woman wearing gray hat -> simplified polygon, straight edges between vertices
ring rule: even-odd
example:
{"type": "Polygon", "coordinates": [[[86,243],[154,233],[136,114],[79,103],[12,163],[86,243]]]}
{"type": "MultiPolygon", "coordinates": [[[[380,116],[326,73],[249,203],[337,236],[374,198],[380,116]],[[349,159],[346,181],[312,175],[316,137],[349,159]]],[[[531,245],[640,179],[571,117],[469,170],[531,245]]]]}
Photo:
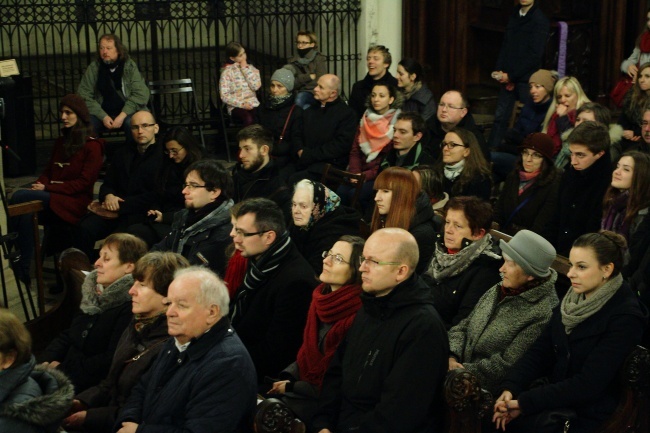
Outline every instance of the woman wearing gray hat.
{"type": "Polygon", "coordinates": [[[449,369],[464,368],[476,375],[483,388],[495,393],[508,370],[519,359],[542,332],[551,317],[551,311],[559,302],[555,289],[557,274],[551,267],[556,255],[555,250],[551,244],[539,235],[527,230],[521,230],[507,243],[502,240],[500,242],[504,262],[500,269],[502,281],[491,288],[482,296],[469,316],[449,330],[450,351],[449,369]]]}
{"type": "Polygon", "coordinates": [[[542,424],[549,426],[555,420],[556,431],[561,431],[566,420],[570,420],[570,432],[575,433],[595,432],[615,410],[619,394],[616,384],[619,372],[627,356],[640,341],[647,324],[647,311],[642,308],[636,295],[623,280],[621,271],[626,243],[622,236],[609,231],[583,234],[574,242],[569,257],[572,266],[567,274],[573,287],[554,310],[550,321],[542,333],[509,372],[499,388],[501,394],[495,405],[493,419],[497,427],[512,432],[537,432],[542,424]],[[546,383],[531,388],[531,384],[539,378],[546,378],[546,383]]]}

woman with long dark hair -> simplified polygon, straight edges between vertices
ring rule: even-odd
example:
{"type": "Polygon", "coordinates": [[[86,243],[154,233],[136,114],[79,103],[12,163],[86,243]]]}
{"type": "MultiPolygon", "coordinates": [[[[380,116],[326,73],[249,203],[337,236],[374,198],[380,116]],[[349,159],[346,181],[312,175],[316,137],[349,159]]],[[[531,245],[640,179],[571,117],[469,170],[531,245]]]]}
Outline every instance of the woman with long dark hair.
{"type": "Polygon", "coordinates": [[[623,100],[622,110],[617,122],[623,127],[623,140],[621,144],[623,151],[642,150],[647,149],[647,145],[642,137],[641,124],[644,112],[650,101],[650,61],[639,66],[634,84],[626,94],[623,100]]]}

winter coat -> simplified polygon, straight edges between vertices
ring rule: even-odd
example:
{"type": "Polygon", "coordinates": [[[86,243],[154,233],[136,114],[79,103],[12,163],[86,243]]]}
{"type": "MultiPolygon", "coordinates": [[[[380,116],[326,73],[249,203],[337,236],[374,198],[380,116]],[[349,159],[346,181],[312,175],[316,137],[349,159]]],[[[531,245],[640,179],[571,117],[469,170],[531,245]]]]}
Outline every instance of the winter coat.
{"type": "MultiPolygon", "coordinates": [[[[130,59],[125,60],[122,81],[122,86],[116,91],[124,103],[121,111],[128,115],[132,115],[136,112],[142,110],[148,111],[147,106],[150,96],[150,92],[134,60],[130,59]]],[[[94,60],[87,68],[79,84],[77,92],[85,101],[91,115],[95,116],[98,120],[103,120],[108,114],[102,109],[103,97],[98,87],[99,64],[99,60],[94,60]]]]}
{"type": "MultiPolygon", "coordinates": [[[[154,143],[148,147],[143,155],[139,154],[135,144],[127,144],[121,147],[115,153],[99,192],[99,201],[103,202],[107,194],[112,194],[125,200],[120,203],[119,216],[134,216],[144,219],[148,210],[152,209],[155,202],[155,193],[158,189],[157,181],[159,171],[162,165],[163,157],[163,149],[162,144],[154,143]]],[[[138,220],[133,222],[142,222],[138,220]]]]}
{"type": "Polygon", "coordinates": [[[224,273],[227,260],[225,252],[226,248],[232,241],[230,234],[232,227],[229,209],[233,206],[233,200],[226,200],[218,207],[190,227],[186,227],[186,223],[190,210],[185,208],[175,214],[171,232],[160,242],[153,247],[151,251],[170,251],[180,254],[188,260],[191,265],[205,265],[220,275],[224,273]]]}
{"type": "Polygon", "coordinates": [[[73,386],[69,379],[60,371],[42,366],[36,366],[33,356],[29,361],[21,365],[4,370],[0,374],[0,432],[13,433],[54,433],[67,413],[72,403],[74,392],[73,386]]]}
{"type": "MultiPolygon", "coordinates": [[[[319,52],[316,52],[312,61],[307,64],[303,64],[299,62],[300,58],[299,56],[294,56],[288,59],[288,63],[292,65],[296,69],[294,88],[294,92],[307,91],[312,92],[316,86],[319,78],[323,75],[327,74],[327,57],[319,52]],[[315,74],[315,79],[311,78],[310,74],[315,74]]],[[[310,56],[313,50],[306,56],[310,56]]]]}
{"type": "MultiPolygon", "coordinates": [[[[426,122],[427,128],[426,134],[422,141],[425,145],[427,152],[436,160],[440,159],[441,155],[441,150],[440,145],[447,133],[443,128],[437,116],[433,116],[426,122]]],[[[456,126],[467,130],[473,133],[476,138],[487,162],[491,161],[490,150],[484,136],[483,132],[476,124],[472,114],[468,112],[456,126]]]]}
{"type": "Polygon", "coordinates": [[[421,274],[426,270],[431,260],[435,247],[435,241],[436,235],[433,222],[434,216],[434,212],[427,195],[422,191],[418,196],[415,204],[416,212],[408,230],[414,237],[418,245],[419,251],[419,260],[416,269],[416,273],[421,274]]]}
{"type": "Polygon", "coordinates": [[[421,142],[417,142],[401,159],[397,153],[397,150],[391,148],[387,153],[380,166],[380,172],[387,168],[397,166],[411,170],[420,165],[429,165],[434,163],[434,159],[432,157],[425,149],[421,142]]]}
{"type": "Polygon", "coordinates": [[[293,149],[297,152],[303,150],[302,156],[298,159],[298,168],[303,170],[309,168],[310,171],[321,172],[326,163],[330,163],[335,167],[343,170],[347,167],[350,150],[358,124],[355,120],[353,112],[340,97],[322,107],[320,101],[316,101],[303,115],[303,125],[304,129],[303,142],[293,149]]]}
{"type": "Polygon", "coordinates": [[[124,405],[132,390],[144,374],[149,369],[160,352],[165,342],[169,339],[166,316],[163,314],[153,323],[146,327],[140,332],[135,332],[135,319],[127,326],[118,343],[109,373],[105,379],[98,385],[79,394],[75,397],[88,407],[83,427],[85,431],[96,433],[111,433],[120,408],[124,405]]]}
{"type": "Polygon", "coordinates": [[[490,177],[479,173],[479,174],[475,176],[461,188],[457,190],[454,190],[455,183],[459,182],[460,176],[456,177],[453,181],[449,180],[447,177],[443,177],[443,188],[444,192],[448,193],[450,197],[465,196],[475,196],[486,201],[490,201],[492,183],[490,177]]]}
{"type": "MultiPolygon", "coordinates": [[[[612,123],[608,128],[610,140],[610,146],[609,150],[610,154],[610,158],[614,167],[620,156],[623,152],[623,129],[620,125],[612,123]]],[[[567,169],[570,162],[570,153],[569,144],[567,140],[574,128],[571,128],[562,133],[562,149],[555,157],[555,166],[562,169],[567,169]]],[[[642,141],[633,147],[636,149],[641,149],[647,152],[650,152],[650,147],[642,141]]]]}
{"type": "Polygon", "coordinates": [[[139,424],[138,431],[143,433],[188,431],[197,432],[221,432],[226,433],[248,431],[250,421],[256,402],[255,370],[250,357],[225,316],[199,338],[193,339],[188,348],[180,354],[173,339],[169,339],[151,367],[134,388],[115,424],[114,431],[118,430],[123,422],[133,422],[139,424]]]}
{"type": "Polygon", "coordinates": [[[315,431],[325,428],[338,432],[434,432],[441,431],[443,413],[442,388],[448,364],[448,341],[444,326],[433,306],[425,284],[417,275],[413,275],[398,285],[386,296],[376,297],[362,292],[362,305],[353,324],[334,357],[325,376],[319,401],[319,411],[312,422],[315,431]]]}
{"type": "Polygon", "coordinates": [[[290,223],[289,232],[292,240],[300,253],[310,264],[316,275],[320,275],[323,267],[323,260],[322,255],[323,251],[329,251],[336,241],[343,235],[348,235],[359,236],[361,215],[355,209],[342,205],[327,213],[313,224],[307,231],[290,223]]]}
{"type": "MultiPolygon", "coordinates": [[[[503,263],[501,259],[483,253],[476,257],[466,269],[456,275],[437,281],[430,273],[423,274],[423,278],[430,286],[434,302],[434,306],[448,329],[457,324],[471,313],[479,299],[483,296],[485,292],[501,280],[499,269],[503,263]]],[[[493,239],[493,245],[487,249],[493,255],[500,256],[500,251],[493,239]]],[[[444,248],[442,234],[437,234],[437,248],[444,248]]]]}
{"type": "Polygon", "coordinates": [[[97,180],[103,161],[103,152],[105,140],[88,137],[83,147],[67,158],[64,151],[64,137],[59,137],[56,141],[49,161],[44,171],[36,181],[44,185],[44,190],[50,193],[49,208],[63,220],[71,224],[77,224],[82,216],[86,215],[88,204],[92,201],[94,185],[97,180]]]}
{"type": "MultiPolygon", "coordinates": [[[[132,317],[130,297],[127,292],[133,284],[133,277],[129,274],[114,282],[109,288],[121,294],[124,299],[122,303],[105,309],[97,314],[87,314],[79,311],[72,321],[70,327],[58,335],[38,357],[39,362],[60,361],[58,369],[64,372],[74,384],[76,392],[81,392],[92,386],[96,385],[105,378],[109,370],[115,350],[123,332],[132,317]]],[[[97,271],[92,271],[85,279],[81,291],[97,286],[97,271]]]]}
{"type": "Polygon", "coordinates": [[[291,97],[276,107],[272,109],[268,100],[256,109],[257,122],[272,132],[274,140],[271,156],[278,168],[282,168],[291,163],[295,163],[296,158],[292,148],[301,148],[303,140],[303,109],[295,104],[295,98],[291,97]],[[287,118],[291,111],[291,116],[287,124],[287,118]]]}
{"type": "Polygon", "coordinates": [[[367,101],[373,87],[377,84],[389,84],[396,88],[397,88],[397,79],[391,75],[388,69],[382,78],[375,80],[368,74],[361,80],[354,83],[348,99],[349,106],[353,109],[356,114],[356,121],[360,120],[367,108],[367,101]]]}
{"type": "Polygon", "coordinates": [[[609,154],[606,150],[604,155],[597,160],[587,169],[578,171],[571,166],[567,167],[561,178],[559,187],[558,202],[554,216],[548,224],[543,235],[553,244],[559,254],[567,256],[573,243],[580,235],[591,232],[597,232],[600,228],[600,224],[602,216],[602,205],[604,194],[611,181],[611,164],[609,154]]]}
{"type": "Polygon", "coordinates": [[[236,164],[232,170],[232,177],[234,185],[234,202],[237,203],[249,198],[260,197],[269,199],[275,202],[280,208],[284,214],[287,221],[291,220],[291,209],[292,191],[280,176],[276,159],[272,159],[263,167],[256,172],[249,172],[243,169],[241,164],[236,164]]]}
{"type": "Polygon", "coordinates": [[[535,180],[520,196],[519,192],[519,171],[515,169],[507,177],[494,209],[495,213],[495,221],[499,223],[501,231],[514,236],[520,229],[527,229],[544,236],[544,231],[548,223],[553,217],[556,211],[558,192],[561,176],[560,171],[552,167],[552,171],[546,178],[535,180]],[[513,212],[525,201],[524,205],[513,216],[513,212]]]}
{"type": "Polygon", "coordinates": [[[426,121],[436,115],[437,109],[437,104],[431,90],[424,84],[422,84],[421,88],[412,95],[409,99],[405,100],[401,108],[403,112],[416,112],[421,115],[424,120],[426,121]]]}
{"type": "Polygon", "coordinates": [[[551,275],[540,285],[515,296],[506,296],[500,301],[501,284],[495,285],[482,296],[468,317],[449,330],[450,353],[470,372],[476,375],[482,386],[496,396],[501,382],[512,366],[540,336],[551,317],[552,310],[559,302],[554,285],[558,274],[551,268],[551,275]]]}
{"type": "Polygon", "coordinates": [[[260,104],[255,92],[261,87],[261,80],[259,70],[250,64],[243,68],[237,63],[232,63],[225,66],[221,72],[219,83],[219,90],[221,99],[227,106],[228,113],[230,114],[234,108],[244,108],[245,103],[257,108],[260,104]]]}
{"type": "Polygon", "coordinates": [[[519,147],[522,143],[525,137],[534,132],[540,132],[547,112],[552,102],[552,98],[549,98],[546,102],[536,103],[531,100],[527,101],[522,108],[513,127],[507,131],[503,143],[498,147],[498,151],[518,155],[521,149],[519,147]]]}
{"type": "Polygon", "coordinates": [[[625,359],[635,346],[640,343],[647,321],[647,313],[625,282],[608,302],[596,313],[577,325],[568,336],[562,321],[559,306],[555,308],[550,322],[542,334],[514,366],[501,385],[501,390],[510,390],[518,401],[523,413],[534,414],[546,410],[565,408],[577,411],[578,420],[571,422],[571,431],[578,433],[594,432],[615,410],[618,397],[619,372],[625,359]],[[533,380],[548,376],[550,384],[528,389],[533,380]]]}
{"type": "MultiPolygon", "coordinates": [[[[302,341],[302,333],[304,328],[313,290],[319,283],[311,266],[299,252],[296,246],[292,244],[284,260],[268,278],[265,283],[250,294],[251,298],[245,314],[236,316],[232,324],[250,354],[256,369],[260,384],[265,376],[275,377],[281,370],[295,360],[302,341]]],[[[233,307],[231,302],[231,312],[233,307]]]]}

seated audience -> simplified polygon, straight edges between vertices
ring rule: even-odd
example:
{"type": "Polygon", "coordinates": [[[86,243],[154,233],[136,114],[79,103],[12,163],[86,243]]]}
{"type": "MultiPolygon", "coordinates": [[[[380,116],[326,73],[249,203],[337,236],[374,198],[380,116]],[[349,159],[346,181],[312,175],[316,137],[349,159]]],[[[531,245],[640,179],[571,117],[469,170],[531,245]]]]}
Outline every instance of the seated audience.
{"type": "Polygon", "coordinates": [[[558,80],[554,88],[553,98],[543,123],[542,132],[550,135],[554,142],[554,156],[558,153],[562,147],[562,134],[566,131],[574,126],[576,118],[576,110],[585,103],[590,102],[589,98],[585,94],[578,80],[574,77],[567,76],[558,80]]]}
{"type": "MultiPolygon", "coordinates": [[[[59,108],[62,124],[61,135],[56,141],[49,161],[44,171],[28,190],[21,189],[14,192],[10,200],[10,204],[17,204],[41,199],[45,210],[39,213],[39,222],[44,225],[62,223],[76,225],[86,213],[88,204],[92,201],[94,185],[101,169],[104,140],[95,138],[88,109],[83,99],[75,94],[68,94],[61,99],[59,108]]],[[[11,230],[18,233],[17,246],[21,254],[16,267],[18,279],[29,287],[31,282],[30,271],[34,247],[34,232],[30,213],[10,218],[11,230]]],[[[62,249],[67,245],[57,245],[58,250],[62,249]]],[[[70,242],[61,238],[60,242],[70,242]]]]}
{"type": "Polygon", "coordinates": [[[522,229],[527,229],[544,236],[547,224],[553,216],[557,205],[559,184],[561,176],[560,171],[553,165],[553,140],[545,133],[534,133],[525,138],[520,148],[520,155],[517,159],[515,170],[508,176],[495,206],[495,220],[499,225],[499,230],[508,234],[513,235],[522,229]]]}
{"type": "Polygon", "coordinates": [[[149,370],[133,389],[116,422],[117,433],[132,433],[150,430],[168,431],[223,432],[247,431],[250,427],[250,421],[256,402],[255,370],[248,353],[228,320],[228,293],[223,281],[215,274],[206,268],[190,267],[176,272],[165,299],[167,310],[166,314],[170,338],[163,346],[158,356],[149,370]]]}
{"type": "Polygon", "coordinates": [[[647,151],[648,147],[641,137],[641,126],[644,112],[650,103],[650,62],[640,65],[634,84],[626,94],[624,98],[621,112],[618,118],[618,123],[623,129],[623,139],[620,145],[620,153],[636,150],[642,150],[647,151]]]}
{"type": "Polygon", "coordinates": [[[231,41],[226,47],[226,52],[227,60],[220,73],[219,88],[220,99],[225,103],[229,114],[233,119],[245,126],[255,123],[255,109],[261,104],[257,98],[256,93],[261,86],[261,80],[259,70],[247,62],[247,55],[244,47],[239,42],[231,41]]]}
{"type": "Polygon", "coordinates": [[[416,112],[421,115],[425,122],[429,120],[436,112],[436,103],[432,92],[422,81],[424,74],[422,66],[415,60],[411,58],[405,58],[398,63],[397,72],[397,85],[404,95],[404,101],[402,107],[403,112],[416,112]]]}
{"type": "Polygon", "coordinates": [[[270,149],[270,155],[282,178],[285,179],[292,174],[297,160],[293,149],[302,147],[303,125],[303,109],[296,104],[293,92],[294,86],[294,75],[286,69],[278,69],[273,73],[268,94],[263,104],[259,106],[256,112],[257,122],[272,133],[272,145],[270,149]]]}
{"type": "Polygon", "coordinates": [[[627,74],[631,79],[636,81],[639,70],[639,66],[650,62],[650,8],[646,10],[645,16],[646,18],[646,26],[641,34],[636,39],[634,48],[630,56],[621,63],[620,70],[623,74],[627,74]]]}
{"type": "MultiPolygon", "coordinates": [[[[572,288],[554,310],[550,322],[541,335],[512,368],[500,386],[502,393],[495,404],[493,419],[498,427],[510,432],[530,432],[549,420],[549,411],[568,410],[575,412],[575,419],[570,420],[570,430],[577,432],[595,432],[614,411],[619,397],[618,389],[615,385],[619,379],[619,371],[631,350],[639,343],[647,322],[647,313],[620,274],[626,245],[623,237],[612,232],[605,231],[581,235],[574,243],[569,256],[571,267],[567,275],[571,279],[572,288]],[[532,382],[543,377],[547,380],[531,388],[532,382]]],[[[557,422],[559,432],[564,426],[564,420],[557,422]]]]}
{"type": "Polygon", "coordinates": [[[355,209],[341,205],[341,200],[336,194],[321,183],[308,180],[302,180],[295,185],[292,201],[292,215],[293,221],[288,230],[292,241],[302,256],[309,262],[315,273],[319,275],[322,271],[322,253],[342,235],[359,235],[359,224],[361,217],[355,209]]]}
{"type": "Polygon", "coordinates": [[[544,119],[552,100],[553,89],[558,78],[556,71],[541,69],[531,75],[529,82],[529,90],[530,98],[524,103],[513,127],[507,130],[503,140],[491,153],[491,159],[493,163],[493,172],[497,183],[503,181],[512,170],[519,154],[519,147],[528,135],[541,130],[544,119]]]}
{"type": "MultiPolygon", "coordinates": [[[[350,153],[348,171],[357,174],[365,174],[364,184],[359,199],[363,211],[371,206],[374,181],[378,174],[380,166],[385,156],[392,148],[392,141],[394,133],[394,127],[401,111],[397,107],[401,105],[400,95],[395,87],[385,84],[376,84],[371,91],[368,102],[368,107],[361,119],[350,153]]],[[[342,185],[337,191],[344,205],[350,205],[355,191],[353,186],[342,185]]]]}
{"type": "Polygon", "coordinates": [[[98,384],[108,373],[114,353],[121,335],[131,319],[131,299],[128,292],[133,283],[132,273],[136,263],[146,252],[146,244],[140,239],[130,234],[116,233],[107,237],[100,251],[100,257],[95,263],[95,270],[87,275],[81,288],[81,299],[80,310],[72,320],[70,327],[57,336],[39,356],[39,361],[65,372],[70,378],[78,393],[98,384]]]}
{"type": "Polygon", "coordinates": [[[361,278],[359,257],[363,254],[364,240],[359,237],[344,235],[328,250],[322,252],[323,270],[319,278],[321,284],[312,292],[312,298],[303,335],[303,341],[296,360],[278,375],[281,380],[274,382],[269,394],[275,394],[284,401],[301,420],[311,420],[317,408],[318,398],[323,379],[332,358],[353,322],[357,312],[361,305],[361,278]]]}
{"type": "Polygon", "coordinates": [[[583,234],[599,230],[601,221],[603,197],[607,188],[611,181],[611,163],[609,155],[609,134],[606,126],[588,120],[576,127],[567,138],[571,153],[571,163],[561,177],[557,204],[554,216],[547,225],[545,237],[554,245],[559,254],[567,256],[574,240],[583,234]]]}
{"type": "Polygon", "coordinates": [[[74,387],[66,375],[52,368],[37,366],[31,351],[31,336],[23,323],[9,310],[0,308],[0,432],[47,433],[55,431],[71,405],[74,392],[74,387]]]}
{"type": "Polygon", "coordinates": [[[229,235],[232,227],[229,210],[232,206],[233,184],[231,176],[221,163],[214,159],[205,159],[192,163],[185,171],[185,182],[182,192],[185,199],[185,208],[175,214],[170,233],[160,242],[153,247],[151,251],[170,251],[182,255],[193,265],[203,265],[220,274],[224,272],[227,260],[225,256],[225,251],[230,242],[229,235]]]}
{"type": "Polygon", "coordinates": [[[436,309],[448,329],[457,324],[469,315],[478,301],[488,289],[500,281],[499,270],[501,263],[500,252],[489,232],[492,222],[492,209],[489,203],[474,197],[455,197],[450,199],[445,208],[444,231],[438,235],[434,247],[434,253],[424,277],[431,288],[436,309]]]}
{"type": "Polygon", "coordinates": [[[303,109],[307,109],[314,102],[313,91],[317,84],[319,78],[323,75],[327,73],[327,58],[317,50],[318,46],[318,40],[315,32],[304,30],[297,31],[296,39],[297,55],[288,59],[288,64],[283,67],[295,76],[296,105],[303,109]]]}
{"type": "Polygon", "coordinates": [[[353,111],[340,97],[340,79],[336,75],[327,74],[320,77],[314,92],[315,102],[310,109],[304,112],[303,120],[303,141],[294,145],[294,151],[298,158],[296,172],[289,179],[289,184],[294,184],[303,179],[320,180],[324,167],[328,163],[339,169],[345,170],[348,164],[349,155],[357,125],[353,111]]]}
{"type": "Polygon", "coordinates": [[[116,151],[99,191],[99,203],[94,210],[86,215],[78,224],[72,244],[81,250],[91,259],[95,258],[94,248],[95,242],[114,232],[125,229],[131,225],[145,221],[154,201],[154,194],[158,188],[156,180],[163,161],[163,149],[161,144],[155,141],[159,128],[150,112],[140,111],[132,115],[131,128],[135,142],[126,144],[116,151]]]}
{"type": "Polygon", "coordinates": [[[393,129],[392,148],[388,150],[380,166],[380,171],[390,167],[403,167],[411,171],[420,164],[432,164],[434,161],[430,154],[426,151],[421,141],[425,130],[425,125],[424,121],[420,115],[414,112],[402,112],[398,115],[393,129]]]}
{"type": "Polygon", "coordinates": [[[108,375],[96,386],[76,395],[70,415],[64,420],[63,425],[66,429],[81,430],[96,433],[112,433],[119,409],[123,406],[132,389],[152,364],[169,337],[165,313],[167,308],[163,301],[167,294],[168,287],[173,280],[175,271],[189,266],[188,261],[180,255],[172,253],[150,252],[138,260],[133,271],[134,284],[129,291],[132,301],[133,317],[118,342],[108,375]]]}
{"type": "Polygon", "coordinates": [[[184,200],[182,192],[185,178],[184,173],[188,166],[203,158],[203,150],[187,128],[180,126],[170,128],[163,139],[165,159],[159,172],[155,194],[156,206],[147,212],[147,216],[152,220],[130,226],[126,231],[145,240],[149,248],[159,242],[169,233],[175,213],[184,208],[184,200]]]}
{"type": "Polygon", "coordinates": [[[489,165],[481,152],[475,137],[471,132],[462,128],[453,128],[446,134],[444,139],[439,146],[443,153],[436,163],[436,169],[444,173],[444,191],[448,193],[450,197],[461,196],[474,196],[486,200],[490,200],[491,190],[491,173],[489,165]]]}
{"type": "Polygon", "coordinates": [[[251,356],[257,372],[258,380],[261,384],[265,376],[275,377],[282,369],[295,360],[301,342],[312,291],[317,285],[317,280],[311,266],[299,252],[285,227],[284,217],[278,206],[270,200],[262,198],[252,198],[241,202],[232,215],[233,228],[230,234],[236,249],[241,251],[241,256],[248,259],[244,278],[231,301],[230,318],[234,327],[251,356]]]}
{"type": "Polygon", "coordinates": [[[448,342],[445,330],[422,280],[414,270],[419,260],[417,243],[411,234],[400,228],[386,228],[373,233],[365,244],[359,270],[362,275],[361,307],[351,327],[333,357],[323,380],[318,411],[312,422],[313,431],[318,432],[396,432],[437,431],[442,425],[444,409],[442,388],[447,367],[448,342]]]}
{"type": "Polygon", "coordinates": [[[435,237],[433,222],[434,213],[427,195],[422,191],[412,173],[404,168],[398,167],[392,167],[383,171],[377,178],[374,187],[376,191],[375,200],[375,206],[371,221],[371,233],[383,228],[397,227],[406,230],[415,238],[419,252],[419,259],[415,271],[420,274],[426,270],[433,253],[433,241],[435,237]]]}
{"type": "Polygon", "coordinates": [[[552,310],[559,302],[555,288],[557,273],[550,268],[556,256],[555,250],[550,243],[540,236],[528,230],[521,230],[508,242],[500,241],[504,262],[499,270],[502,275],[502,281],[491,288],[481,297],[469,316],[449,330],[450,349],[449,370],[460,368],[466,369],[477,377],[482,387],[493,393],[498,392],[500,383],[512,366],[540,336],[550,319],[552,310]]]}
{"type": "Polygon", "coordinates": [[[360,119],[366,111],[368,98],[375,84],[383,84],[397,87],[397,81],[388,70],[392,62],[392,57],[388,48],[382,45],[371,45],[367,52],[366,63],[368,71],[364,78],[353,85],[348,102],[350,107],[354,110],[357,118],[360,119]]]}

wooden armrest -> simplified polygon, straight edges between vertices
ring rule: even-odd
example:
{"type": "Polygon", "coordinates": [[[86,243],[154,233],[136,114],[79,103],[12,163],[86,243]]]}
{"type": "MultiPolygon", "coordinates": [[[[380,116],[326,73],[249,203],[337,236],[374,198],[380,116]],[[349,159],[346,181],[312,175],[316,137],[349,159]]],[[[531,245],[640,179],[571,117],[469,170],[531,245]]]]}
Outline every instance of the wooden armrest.
{"type": "Polygon", "coordinates": [[[31,201],[17,204],[8,205],[8,212],[10,217],[18,216],[38,212],[43,210],[44,208],[43,202],[40,200],[31,201]]]}

